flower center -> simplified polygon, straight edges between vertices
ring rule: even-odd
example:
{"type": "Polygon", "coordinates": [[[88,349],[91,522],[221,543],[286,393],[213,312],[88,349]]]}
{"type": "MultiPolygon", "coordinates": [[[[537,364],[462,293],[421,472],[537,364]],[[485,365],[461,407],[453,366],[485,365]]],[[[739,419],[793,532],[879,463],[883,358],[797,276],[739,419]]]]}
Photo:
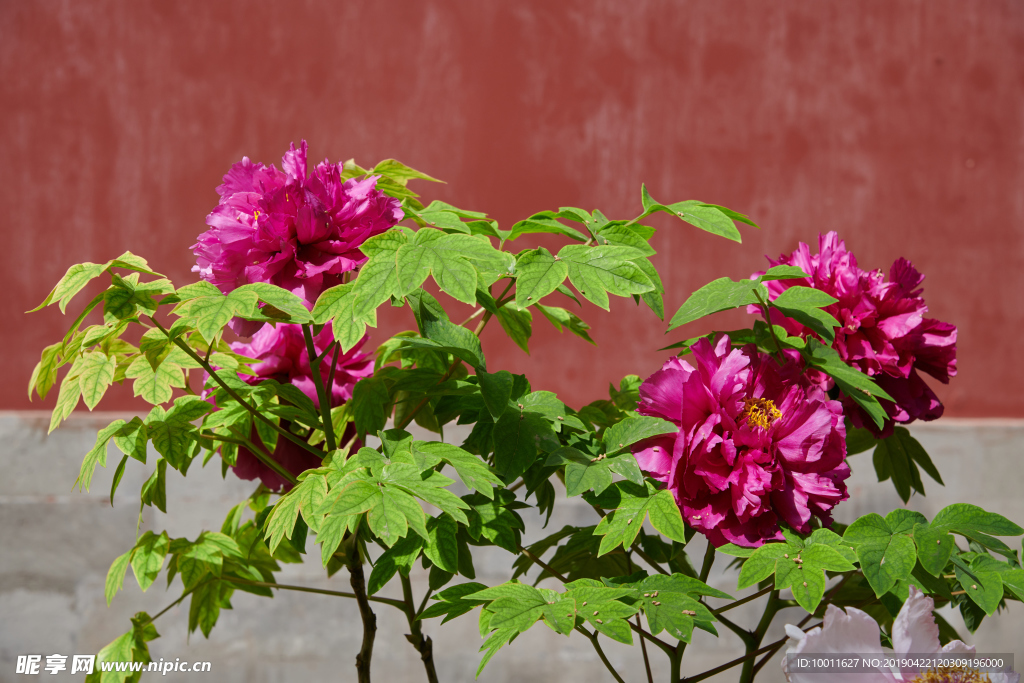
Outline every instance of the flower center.
{"type": "Polygon", "coordinates": [[[782,417],[781,411],[777,408],[772,400],[763,398],[748,398],[744,400],[744,408],[741,418],[745,418],[748,426],[768,429],[772,423],[782,417]]]}
{"type": "Polygon", "coordinates": [[[917,675],[910,683],[990,683],[991,679],[988,674],[983,674],[979,670],[960,667],[939,667],[917,675]]]}

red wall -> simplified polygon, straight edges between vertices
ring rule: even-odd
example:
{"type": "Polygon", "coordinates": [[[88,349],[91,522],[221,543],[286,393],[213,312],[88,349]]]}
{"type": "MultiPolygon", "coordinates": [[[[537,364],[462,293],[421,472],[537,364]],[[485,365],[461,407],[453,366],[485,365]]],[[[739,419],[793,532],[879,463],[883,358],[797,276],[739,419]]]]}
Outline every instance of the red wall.
{"type": "MultiPolygon", "coordinates": [[[[640,182],[666,202],[695,198],[748,212],[764,230],[744,229],[744,244],[735,245],[666,219],[651,218],[671,314],[697,286],[722,275],[740,277],[764,266],[763,254],[777,255],[832,228],[840,232],[866,268],[884,267],[903,255],[924,271],[931,315],[960,326],[959,377],[940,392],[951,415],[1024,415],[1024,354],[1020,353],[1024,288],[1024,5],[1008,0],[882,0],[875,2],[592,2],[398,0],[390,2],[29,2],[0,2],[0,206],[4,210],[0,347],[7,358],[0,408],[22,409],[53,404],[27,403],[24,387],[42,346],[58,339],[68,321],[54,308],[25,317],[73,262],[106,260],[130,248],[181,285],[191,279],[189,249],[214,204],[220,176],[241,156],[275,163],[291,140],[308,139],[313,160],[398,158],[449,183],[421,188],[431,196],[489,213],[506,225],[535,211],[572,204],[625,218],[638,214],[640,182]]],[[[551,388],[576,405],[604,395],[606,384],[626,373],[650,374],[667,355],[656,348],[710,328],[700,322],[668,337],[650,311],[619,299],[611,315],[586,307],[599,349],[557,334],[539,319],[530,358],[502,338],[497,326],[483,335],[490,366],[529,372],[535,387],[551,388]]],[[[397,310],[381,331],[408,327],[397,310]]],[[[129,406],[129,390],[100,406],[129,406]]],[[[728,330],[741,316],[713,321],[728,330]]]]}

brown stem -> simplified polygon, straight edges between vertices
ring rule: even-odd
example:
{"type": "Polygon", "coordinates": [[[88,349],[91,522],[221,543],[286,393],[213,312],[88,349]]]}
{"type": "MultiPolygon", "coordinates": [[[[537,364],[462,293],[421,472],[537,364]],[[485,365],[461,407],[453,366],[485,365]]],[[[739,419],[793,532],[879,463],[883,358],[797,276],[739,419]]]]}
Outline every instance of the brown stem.
{"type": "Polygon", "coordinates": [[[417,620],[410,578],[399,572],[403,590],[405,610],[411,633],[405,637],[417,650],[420,654],[429,683],[438,683],[433,657],[432,640],[429,636],[425,636],[422,631],[421,621],[417,620]]]}
{"type": "Polygon", "coordinates": [[[350,581],[358,604],[363,626],[363,637],[360,651],[356,658],[357,677],[359,683],[371,683],[370,668],[376,629],[376,617],[371,608],[367,595],[359,545],[357,536],[353,535],[350,541],[351,545],[347,554],[350,573],[350,581]]]}

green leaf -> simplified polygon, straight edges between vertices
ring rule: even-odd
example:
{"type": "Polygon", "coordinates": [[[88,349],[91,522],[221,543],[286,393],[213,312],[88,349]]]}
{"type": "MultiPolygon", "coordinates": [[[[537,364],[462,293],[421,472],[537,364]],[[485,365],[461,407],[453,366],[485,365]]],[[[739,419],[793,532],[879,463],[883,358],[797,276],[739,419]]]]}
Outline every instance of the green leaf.
{"type": "MultiPolygon", "coordinates": [[[[416,338],[406,338],[402,339],[403,346],[435,349],[453,354],[478,370],[486,370],[486,362],[484,358],[479,338],[466,328],[454,324],[447,320],[433,318],[428,315],[424,315],[423,320],[424,331],[428,339],[416,338]]],[[[421,310],[421,314],[427,313],[421,310]]]]}
{"type": "Polygon", "coordinates": [[[423,549],[423,554],[436,566],[448,572],[453,574],[458,572],[458,548],[457,537],[458,525],[452,517],[446,514],[438,517],[432,517],[427,520],[427,542],[423,549]]]}
{"type": "Polygon", "coordinates": [[[192,323],[206,342],[212,344],[218,339],[223,329],[234,316],[251,314],[256,307],[258,296],[254,291],[237,289],[226,295],[200,297],[180,304],[177,312],[192,323]]]}
{"type": "Polygon", "coordinates": [[[931,528],[944,528],[968,536],[975,534],[983,534],[999,536],[1018,536],[1024,534],[1024,529],[1002,516],[995,513],[988,512],[977,506],[964,503],[957,503],[946,507],[936,514],[930,525],[931,528]]]}
{"type": "Polygon", "coordinates": [[[746,216],[725,208],[693,200],[684,201],[667,205],[663,205],[652,199],[645,186],[642,186],[642,199],[645,215],[660,211],[672,214],[684,221],[707,232],[724,237],[736,242],[742,242],[741,236],[732,220],[739,220],[750,225],[754,225],[746,216]]]}
{"type": "Polygon", "coordinates": [[[649,416],[636,416],[627,418],[608,428],[603,439],[605,451],[610,454],[617,452],[647,438],[663,434],[679,432],[678,426],[666,420],[649,416]]]}
{"type": "Polygon", "coordinates": [[[727,278],[720,278],[702,287],[692,294],[671,319],[668,331],[711,314],[744,306],[759,303],[754,293],[759,290],[764,301],[768,298],[767,289],[757,281],[747,280],[737,282],[727,278]]]}
{"type": "Polygon", "coordinates": [[[569,280],[584,297],[605,310],[609,309],[608,293],[623,296],[643,293],[654,290],[655,286],[639,267],[630,260],[643,254],[627,247],[607,246],[589,247],[582,245],[568,245],[559,251],[558,257],[567,263],[569,280]]]}
{"type": "MultiPolygon", "coordinates": [[[[658,523],[657,529],[675,540],[685,541],[682,531],[681,518],[678,524],[668,507],[669,501],[675,507],[674,499],[667,490],[658,491],[649,484],[642,486],[629,482],[617,482],[594,500],[598,506],[610,510],[594,531],[595,535],[603,536],[598,553],[599,557],[613,550],[621,544],[624,550],[629,550],[636,538],[649,512],[653,510],[652,524],[658,523]]],[[[586,498],[589,503],[593,499],[586,498]]]]}
{"type": "Polygon", "coordinates": [[[477,457],[458,447],[444,443],[415,441],[413,445],[413,454],[421,453],[438,458],[452,465],[459,477],[468,488],[478,491],[489,498],[494,498],[493,485],[501,486],[501,481],[486,464],[480,461],[477,457]]]}
{"type": "Polygon", "coordinates": [[[105,586],[105,595],[108,606],[110,605],[116,593],[121,589],[127,569],[130,563],[131,556],[133,551],[129,551],[117,557],[112,564],[106,577],[105,586]]]}
{"type": "Polygon", "coordinates": [[[543,248],[526,251],[517,261],[516,268],[516,303],[521,308],[539,303],[541,299],[555,291],[563,282],[569,273],[569,265],[543,248]]]}
{"type": "Polygon", "coordinates": [[[128,367],[125,376],[130,379],[134,379],[133,390],[135,396],[140,396],[150,404],[157,405],[170,401],[173,396],[172,387],[184,388],[185,384],[182,366],[167,359],[154,371],[148,360],[142,355],[138,355],[128,367]]]}
{"type": "MultiPolygon", "coordinates": [[[[370,595],[375,594],[388,583],[399,570],[407,577],[424,545],[423,539],[417,535],[411,534],[400,540],[393,546],[385,551],[377,560],[367,581],[367,590],[370,595]]],[[[421,619],[428,615],[421,615],[421,619]]]]}
{"type": "Polygon", "coordinates": [[[861,568],[871,587],[879,597],[888,592],[899,581],[908,579],[917,559],[916,545],[908,534],[912,533],[913,527],[905,528],[907,520],[893,519],[904,523],[900,533],[891,528],[888,520],[872,513],[857,520],[846,529],[843,538],[855,546],[861,568]]]}
{"type": "Polygon", "coordinates": [[[667,537],[682,543],[686,543],[685,527],[682,519],[680,510],[670,491],[664,489],[659,491],[651,500],[648,506],[648,514],[653,527],[667,537]]]}
{"type": "Polygon", "coordinates": [[[64,314],[67,303],[93,279],[101,274],[106,270],[110,263],[102,264],[87,263],[77,264],[70,267],[58,283],[42,303],[28,312],[35,312],[49,305],[55,301],[58,302],[60,310],[64,314]]]}
{"type": "Polygon", "coordinates": [[[126,424],[124,420],[118,419],[99,431],[93,448],[88,452],[83,460],[79,475],[75,483],[82,490],[89,491],[93,474],[96,466],[106,467],[107,444],[112,437],[126,424]]]}
{"type": "Polygon", "coordinates": [[[61,385],[52,415],[48,433],[52,433],[63,420],[69,417],[79,402],[81,391],[77,375],[77,369],[73,366],[71,371],[65,377],[61,385]]]}
{"type": "Polygon", "coordinates": [[[800,286],[794,286],[786,289],[775,299],[771,301],[769,305],[777,309],[785,315],[805,325],[830,343],[834,340],[834,328],[841,325],[832,315],[820,309],[838,302],[836,299],[818,289],[800,286]]]}
{"type": "Polygon", "coordinates": [[[573,333],[590,343],[596,345],[588,333],[590,326],[574,314],[563,308],[536,304],[535,308],[540,311],[555,327],[559,332],[563,332],[563,328],[567,328],[573,333]]]}
{"type": "Polygon", "coordinates": [[[990,557],[978,556],[973,559],[970,564],[970,574],[964,571],[959,564],[955,564],[954,571],[958,581],[968,598],[984,610],[986,614],[990,615],[994,614],[1003,598],[1003,585],[1001,574],[992,568],[992,564],[1000,564],[990,557]]]}
{"type": "Polygon", "coordinates": [[[495,471],[500,479],[507,484],[525,472],[536,461],[539,449],[547,452],[558,448],[559,444],[549,421],[541,414],[534,412],[519,412],[511,409],[504,412],[495,423],[493,431],[495,471]]]}
{"type": "Polygon", "coordinates": [[[342,352],[346,353],[357,345],[363,338],[367,324],[376,326],[376,314],[375,309],[357,321],[354,315],[354,307],[356,300],[355,283],[348,283],[325,290],[319,297],[312,311],[312,316],[315,323],[322,324],[331,319],[334,337],[341,344],[342,352]]]}
{"type": "Polygon", "coordinates": [[[512,228],[508,239],[513,241],[524,234],[535,234],[539,233],[554,234],[559,234],[581,242],[587,242],[587,236],[572,228],[561,223],[555,219],[556,214],[546,210],[525,220],[515,223],[512,228]]]}
{"type": "Polygon", "coordinates": [[[379,174],[384,175],[404,185],[408,180],[415,179],[421,179],[433,182],[443,182],[424,173],[414,169],[394,159],[387,159],[378,163],[369,174],[379,174]]]}
{"type": "Polygon", "coordinates": [[[112,382],[114,377],[117,361],[115,357],[109,357],[101,351],[86,352],[82,357],[79,378],[80,389],[82,397],[90,411],[96,406],[112,382]]]}
{"type": "Polygon", "coordinates": [[[166,475],[167,463],[165,459],[158,460],[156,469],[143,485],[140,496],[141,500],[140,513],[145,505],[152,505],[166,514],[166,475]]]}
{"type": "Polygon", "coordinates": [[[488,411],[494,419],[499,418],[505,411],[508,406],[511,397],[514,380],[513,376],[510,372],[503,370],[496,373],[478,372],[477,375],[483,400],[488,411]]]}
{"type": "Polygon", "coordinates": [[[303,300],[291,292],[275,285],[260,282],[243,285],[232,292],[252,292],[257,295],[258,299],[282,314],[281,316],[265,309],[261,312],[265,316],[272,313],[269,317],[281,317],[282,321],[293,323],[307,323],[312,322],[312,317],[303,300]]]}
{"type": "Polygon", "coordinates": [[[361,379],[353,388],[353,396],[351,400],[353,405],[353,413],[356,426],[360,435],[372,434],[383,428],[391,411],[390,396],[386,386],[379,378],[373,377],[361,379]]]}
{"type": "Polygon", "coordinates": [[[768,269],[759,279],[761,282],[775,280],[798,279],[804,279],[812,277],[799,267],[791,265],[779,265],[768,269]]]}
{"type": "Polygon", "coordinates": [[[528,343],[532,333],[532,316],[529,310],[525,308],[520,308],[515,302],[508,302],[498,310],[497,317],[501,326],[506,333],[524,352],[529,353],[528,343]]]}
{"type": "Polygon", "coordinates": [[[43,400],[57,380],[58,369],[61,363],[60,354],[63,344],[59,342],[48,346],[43,349],[40,360],[33,370],[29,383],[29,398],[31,402],[33,389],[43,400]]]}
{"type": "Polygon", "coordinates": [[[131,556],[131,565],[135,576],[141,589],[145,592],[160,573],[170,546],[170,541],[165,531],[158,535],[148,530],[137,542],[131,556]]]}
{"type": "Polygon", "coordinates": [[[938,577],[943,573],[953,551],[955,547],[954,539],[945,528],[934,528],[928,524],[918,524],[914,529],[914,539],[917,546],[918,559],[922,567],[932,575],[938,577]]]}

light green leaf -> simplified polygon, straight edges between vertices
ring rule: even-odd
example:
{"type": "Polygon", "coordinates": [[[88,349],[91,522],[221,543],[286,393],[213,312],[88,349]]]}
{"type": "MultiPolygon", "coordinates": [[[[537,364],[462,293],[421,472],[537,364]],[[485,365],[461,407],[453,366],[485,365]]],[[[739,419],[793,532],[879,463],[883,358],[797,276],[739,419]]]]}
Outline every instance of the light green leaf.
{"type": "Polygon", "coordinates": [[[617,452],[647,438],[663,434],[679,432],[678,426],[664,419],[648,416],[637,416],[626,418],[608,428],[603,439],[606,452],[610,454],[617,452]]]}
{"type": "Polygon", "coordinates": [[[105,595],[108,606],[110,605],[116,593],[121,589],[130,561],[133,549],[117,557],[112,564],[106,577],[105,586],[105,595]]]}
{"type": "Polygon", "coordinates": [[[746,280],[737,282],[727,278],[720,278],[702,287],[692,294],[672,318],[668,329],[669,331],[713,313],[758,303],[755,292],[760,291],[762,298],[767,301],[768,296],[767,289],[756,281],[746,280]]]}
{"type": "Polygon", "coordinates": [[[608,293],[623,296],[645,293],[654,290],[655,286],[639,267],[632,262],[632,258],[643,257],[642,253],[627,247],[607,246],[589,247],[582,245],[568,245],[559,251],[558,257],[567,263],[569,270],[568,276],[574,287],[586,298],[603,309],[608,310],[608,293]]]}
{"type": "Polygon", "coordinates": [[[517,277],[516,282],[516,303],[521,308],[539,303],[542,298],[554,292],[569,274],[569,264],[542,248],[525,252],[517,261],[516,268],[517,277]]]}
{"type": "Polygon", "coordinates": [[[862,571],[878,597],[884,595],[899,581],[908,579],[917,559],[916,547],[910,536],[906,532],[896,533],[890,526],[888,521],[873,512],[857,520],[847,528],[843,538],[855,546],[862,571]]]}

